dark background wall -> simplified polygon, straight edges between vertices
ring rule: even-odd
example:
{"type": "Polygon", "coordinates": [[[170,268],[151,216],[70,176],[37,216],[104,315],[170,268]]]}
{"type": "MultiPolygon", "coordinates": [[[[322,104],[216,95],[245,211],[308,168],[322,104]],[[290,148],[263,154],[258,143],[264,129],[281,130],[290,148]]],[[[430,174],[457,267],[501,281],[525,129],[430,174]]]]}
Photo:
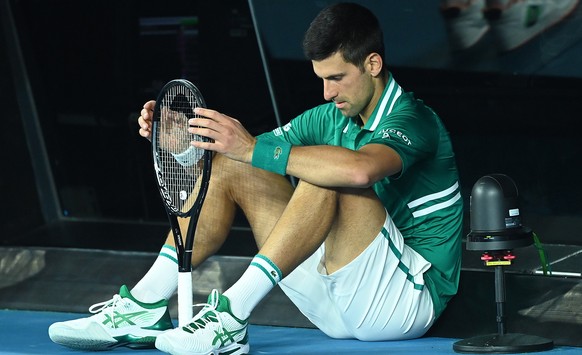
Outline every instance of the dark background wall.
{"type": "MultiPolygon", "coordinates": [[[[86,221],[101,224],[120,222],[146,226],[146,233],[164,231],[165,217],[154,182],[148,143],[138,136],[136,120],[143,102],[154,97],[163,84],[172,78],[185,77],[198,84],[209,106],[239,118],[254,134],[277,126],[248,2],[244,0],[212,1],[145,1],[3,0],[11,5],[15,27],[11,27],[4,15],[0,36],[0,94],[3,102],[2,157],[4,162],[0,179],[0,197],[3,201],[0,219],[0,244],[50,244],[63,230],[38,238],[46,224],[86,221]],[[14,65],[19,65],[10,40],[13,28],[17,34],[37,111],[58,201],[58,220],[48,220],[41,207],[45,180],[39,180],[32,161],[42,159],[32,147],[25,123],[30,119],[18,98],[23,87],[14,65]]],[[[582,188],[578,182],[582,150],[576,125],[582,93],[581,55],[582,40],[577,36],[582,18],[579,10],[559,27],[512,53],[500,55],[486,41],[469,52],[455,55],[448,50],[437,1],[362,2],[377,11],[387,33],[388,63],[399,84],[434,107],[450,130],[457,153],[466,204],[474,181],[485,174],[501,172],[510,175],[519,186],[526,225],[531,225],[545,242],[580,244],[579,230],[582,225],[582,188]]],[[[301,58],[300,38],[312,17],[326,2],[303,1],[300,7],[289,1],[253,1],[270,71],[279,116],[284,122],[304,110],[323,101],[321,85],[312,72],[310,64],[301,58]]],[[[120,236],[105,231],[99,235],[101,246],[114,248],[120,236]]],[[[250,240],[241,238],[231,250],[244,254],[250,240]]],[[[66,241],[68,246],[82,246],[83,242],[73,236],[66,241]]],[[[245,221],[241,215],[234,229],[245,230],[245,221]]],[[[157,249],[156,242],[145,249],[157,249]]]]}

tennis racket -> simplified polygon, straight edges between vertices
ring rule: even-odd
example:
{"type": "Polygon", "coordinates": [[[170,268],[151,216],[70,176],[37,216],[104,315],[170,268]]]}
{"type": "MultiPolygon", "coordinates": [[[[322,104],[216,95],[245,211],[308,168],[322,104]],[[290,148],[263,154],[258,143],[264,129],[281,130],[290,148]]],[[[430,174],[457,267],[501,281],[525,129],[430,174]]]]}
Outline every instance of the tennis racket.
{"type": "Polygon", "coordinates": [[[208,138],[188,133],[188,119],[197,117],[193,110],[197,107],[205,107],[205,103],[199,89],[187,80],[177,79],[169,82],[163,87],[156,101],[152,123],[152,144],[154,165],[156,177],[160,194],[165,206],[174,238],[178,260],[178,316],[179,326],[186,325],[191,319],[193,315],[191,261],[194,236],[200,212],[208,188],[211,169],[211,151],[193,147],[189,143],[195,140],[208,142],[208,138]],[[185,239],[182,238],[182,233],[177,219],[190,217],[185,239]]]}

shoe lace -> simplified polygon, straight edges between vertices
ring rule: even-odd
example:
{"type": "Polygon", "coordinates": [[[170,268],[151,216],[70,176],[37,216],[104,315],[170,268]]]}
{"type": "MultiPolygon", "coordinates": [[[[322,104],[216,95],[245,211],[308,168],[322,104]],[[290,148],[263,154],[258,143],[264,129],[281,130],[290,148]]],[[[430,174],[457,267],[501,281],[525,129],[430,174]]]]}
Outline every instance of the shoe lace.
{"type": "Polygon", "coordinates": [[[224,328],[219,312],[218,313],[216,309],[218,305],[218,290],[212,290],[210,298],[211,302],[209,303],[201,303],[193,305],[196,307],[203,307],[203,309],[195,316],[192,319],[187,325],[183,326],[184,331],[193,332],[198,329],[205,328],[207,324],[216,322],[219,324],[220,328],[224,328]]]}
{"type": "Polygon", "coordinates": [[[122,307],[125,303],[124,299],[118,294],[115,294],[112,299],[94,304],[89,308],[89,313],[95,314],[103,312],[107,318],[111,320],[113,327],[116,327],[115,316],[116,313],[115,310],[118,305],[122,307]]]}

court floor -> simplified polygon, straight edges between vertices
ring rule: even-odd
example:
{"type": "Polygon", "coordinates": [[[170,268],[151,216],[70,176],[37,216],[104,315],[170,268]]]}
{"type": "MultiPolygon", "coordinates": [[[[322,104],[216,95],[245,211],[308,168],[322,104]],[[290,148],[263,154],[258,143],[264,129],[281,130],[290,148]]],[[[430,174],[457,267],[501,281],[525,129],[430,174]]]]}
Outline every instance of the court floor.
{"type": "MultiPolygon", "coordinates": [[[[330,339],[317,329],[250,325],[251,354],[389,354],[455,354],[451,346],[457,339],[429,337],[414,340],[386,342],[362,342],[354,340],[340,340],[330,339]]],[[[51,342],[47,333],[48,326],[54,322],[77,318],[81,314],[71,313],[32,311],[0,310],[0,354],[65,354],[96,353],[92,352],[72,350],[58,345],[51,342]]],[[[529,354],[562,354],[567,355],[582,354],[582,348],[558,346],[551,350],[529,354]]],[[[117,348],[110,352],[114,354],[130,354],[134,355],[156,353],[161,353],[156,350],[133,350],[125,348],[117,348]]]]}

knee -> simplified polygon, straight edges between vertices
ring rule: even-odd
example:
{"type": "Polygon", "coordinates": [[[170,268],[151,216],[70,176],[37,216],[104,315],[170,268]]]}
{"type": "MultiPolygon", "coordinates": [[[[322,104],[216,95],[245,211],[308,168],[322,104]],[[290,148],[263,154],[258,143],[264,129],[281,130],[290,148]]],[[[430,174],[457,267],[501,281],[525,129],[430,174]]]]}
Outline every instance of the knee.
{"type": "Polygon", "coordinates": [[[368,211],[377,211],[380,216],[384,219],[385,208],[373,189],[369,188],[343,188],[339,190],[338,199],[338,203],[340,207],[345,207],[355,211],[357,210],[368,211]]]}

